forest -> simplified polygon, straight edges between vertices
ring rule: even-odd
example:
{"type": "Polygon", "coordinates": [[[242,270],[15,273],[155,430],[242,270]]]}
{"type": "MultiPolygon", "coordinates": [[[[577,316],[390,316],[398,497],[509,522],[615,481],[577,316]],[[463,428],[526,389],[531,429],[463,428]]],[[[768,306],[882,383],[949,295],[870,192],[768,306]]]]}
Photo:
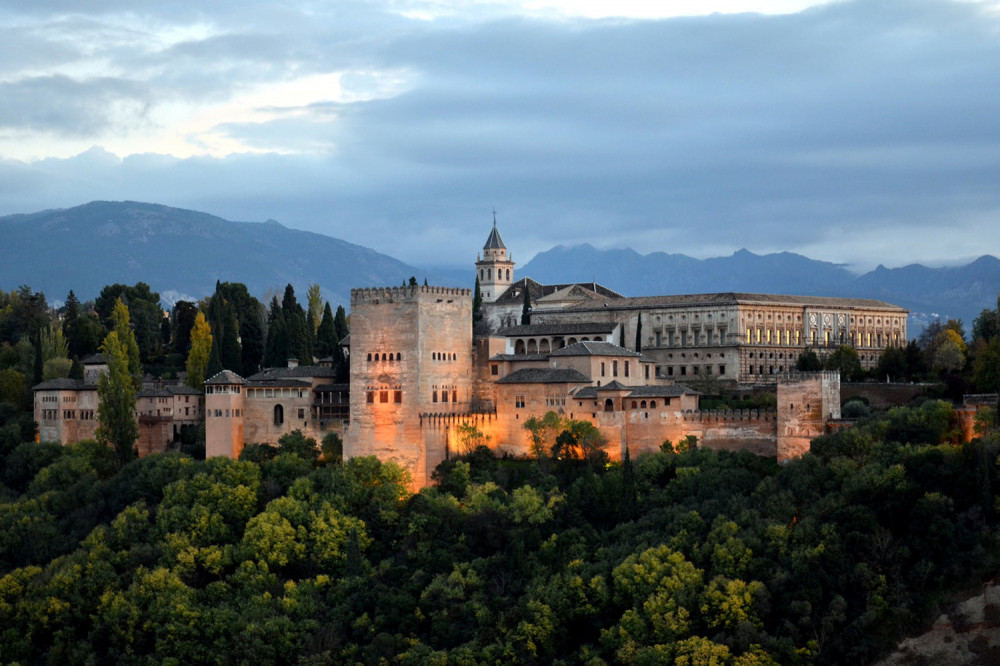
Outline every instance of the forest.
{"type": "Polygon", "coordinates": [[[282,438],[279,446],[249,445],[240,460],[214,458],[203,462],[179,453],[151,455],[120,466],[110,448],[90,441],[68,446],[27,443],[3,453],[0,471],[0,662],[27,664],[331,663],[472,664],[866,664],[927,623],[940,599],[997,571],[1000,440],[994,411],[983,412],[974,442],[955,445],[951,404],[934,400],[863,419],[858,427],[816,439],[811,453],[784,466],[753,454],[673,447],[616,464],[540,455],[532,459],[497,458],[485,447],[446,461],[435,472],[436,485],[411,494],[402,468],[367,457],[341,461],[333,439],[322,446],[296,432],[282,438]]]}

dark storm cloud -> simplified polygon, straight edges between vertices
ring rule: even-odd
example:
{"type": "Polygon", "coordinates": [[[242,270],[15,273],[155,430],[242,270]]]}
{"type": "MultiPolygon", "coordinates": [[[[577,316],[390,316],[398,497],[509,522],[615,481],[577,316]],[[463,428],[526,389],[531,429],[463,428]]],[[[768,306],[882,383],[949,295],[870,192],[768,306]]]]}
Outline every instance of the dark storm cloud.
{"type": "MultiPolygon", "coordinates": [[[[0,212],[20,212],[100,198],[152,200],[246,220],[272,219],[346,238],[416,262],[465,262],[469,248],[481,246],[496,205],[505,239],[522,261],[555,244],[585,242],[701,255],[747,247],[759,251],[788,249],[847,263],[899,263],[1000,250],[1000,232],[983,223],[1000,211],[1000,109],[998,15],[990,5],[936,0],[837,2],[787,16],[725,15],[645,21],[456,17],[428,22],[408,19],[371,3],[256,5],[213,3],[195,9],[127,3],[141,32],[157,22],[203,22],[212,28],[158,48],[127,40],[102,50],[113,61],[131,55],[119,78],[36,77],[0,84],[0,126],[95,134],[119,113],[138,122],[148,104],[171,99],[219,103],[253,85],[342,71],[341,86],[360,101],[306,104],[276,98],[257,109],[261,117],[223,122],[212,131],[265,154],[179,160],[141,154],[121,161],[95,151],[70,160],[35,163],[0,162],[0,182],[18,182],[17,189],[0,186],[0,212]],[[399,72],[402,90],[381,93],[385,72],[399,72]],[[44,176],[56,171],[68,184],[54,191],[44,176]],[[85,163],[97,182],[74,175],[85,163]]],[[[96,25],[117,25],[112,4],[72,5],[96,25]]]]}

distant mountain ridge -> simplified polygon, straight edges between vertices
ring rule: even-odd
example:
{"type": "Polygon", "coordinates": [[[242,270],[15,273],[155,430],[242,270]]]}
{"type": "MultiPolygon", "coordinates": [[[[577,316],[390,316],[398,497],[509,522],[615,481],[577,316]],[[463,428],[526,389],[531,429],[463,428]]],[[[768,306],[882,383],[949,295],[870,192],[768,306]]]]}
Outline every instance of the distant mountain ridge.
{"type": "Polygon", "coordinates": [[[974,320],[984,308],[995,308],[1000,287],[1000,260],[987,254],[964,266],[932,268],[916,264],[890,269],[883,266],[859,276],[837,264],[815,260],[789,252],[758,255],[743,249],[730,256],[700,260],[684,255],[659,252],[642,255],[630,249],[599,250],[588,244],[570,247],[559,246],[538,254],[517,272],[522,276],[529,276],[540,282],[597,281],[618,292],[632,296],[723,292],[730,291],[822,296],[872,298],[903,306],[911,311],[911,336],[934,319],[962,318],[968,333],[974,320]]]}
{"type": "Polygon", "coordinates": [[[106,284],[145,282],[171,302],[179,297],[199,298],[213,293],[216,280],[244,282],[252,293],[262,298],[270,291],[280,292],[290,282],[303,300],[308,284],[320,283],[325,298],[336,304],[348,304],[351,287],[395,285],[410,277],[453,280],[455,276],[446,272],[431,274],[376,251],[324,235],[287,228],[272,220],[262,223],[228,221],[209,214],[148,203],[96,201],[69,209],[0,217],[0,282],[7,290],[22,284],[44,291],[50,300],[62,300],[71,288],[83,300],[95,297],[106,284]]]}
{"type": "MultiPolygon", "coordinates": [[[[233,222],[201,212],[148,203],[96,201],[72,208],[0,217],[0,287],[10,290],[22,284],[45,292],[50,301],[63,300],[71,288],[83,300],[94,298],[106,284],[145,282],[161,294],[167,307],[180,298],[200,298],[213,293],[216,280],[242,282],[261,299],[291,283],[303,299],[308,284],[320,283],[325,299],[347,306],[351,287],[399,285],[411,275],[438,285],[473,287],[472,261],[478,248],[470,248],[468,269],[416,268],[377,251],[325,235],[290,229],[276,222],[233,222]]],[[[916,264],[892,269],[881,266],[859,277],[839,265],[788,252],[758,255],[743,249],[729,256],[700,260],[685,255],[656,252],[644,255],[630,249],[600,250],[586,244],[571,247],[557,246],[516,267],[516,276],[528,276],[543,283],[598,282],[627,296],[737,291],[803,295],[873,298],[904,306],[911,311],[910,335],[915,335],[934,317],[963,319],[967,332],[982,309],[995,307],[1000,283],[1000,260],[988,254],[964,266],[931,268],[916,264]]]]}

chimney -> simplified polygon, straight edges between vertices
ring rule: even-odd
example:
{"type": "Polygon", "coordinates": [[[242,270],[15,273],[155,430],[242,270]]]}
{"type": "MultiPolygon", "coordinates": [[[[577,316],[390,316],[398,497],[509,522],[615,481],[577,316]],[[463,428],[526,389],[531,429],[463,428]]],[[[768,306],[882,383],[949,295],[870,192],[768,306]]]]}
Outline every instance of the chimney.
{"type": "Polygon", "coordinates": [[[293,357],[292,358],[288,358],[287,365],[288,368],[294,368],[298,367],[298,359],[293,357]]]}

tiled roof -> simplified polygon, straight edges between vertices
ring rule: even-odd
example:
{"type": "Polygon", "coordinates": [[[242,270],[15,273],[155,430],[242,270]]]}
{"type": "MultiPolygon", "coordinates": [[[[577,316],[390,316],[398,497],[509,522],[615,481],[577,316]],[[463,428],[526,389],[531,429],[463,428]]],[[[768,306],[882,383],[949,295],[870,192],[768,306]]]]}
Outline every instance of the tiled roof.
{"type": "Polygon", "coordinates": [[[84,365],[94,365],[107,364],[105,356],[101,353],[97,353],[86,357],[80,362],[84,365]]]}
{"type": "Polygon", "coordinates": [[[576,285],[606,299],[617,299],[623,297],[619,294],[596,282],[586,283],[568,283],[548,285],[543,285],[527,276],[515,282],[502,293],[493,303],[500,304],[518,304],[523,303],[523,293],[526,288],[529,292],[530,298],[534,303],[543,298],[576,285]]]}
{"type": "Polygon", "coordinates": [[[506,249],[495,223],[483,249],[506,249]]]}
{"type": "Polygon", "coordinates": [[[292,379],[280,377],[275,378],[255,379],[247,379],[247,386],[258,387],[311,387],[312,383],[307,379],[292,379]]]}
{"type": "Polygon", "coordinates": [[[204,385],[237,384],[242,385],[246,383],[244,379],[235,373],[229,370],[223,370],[212,377],[204,381],[204,385]]]}
{"type": "Polygon", "coordinates": [[[522,368],[501,379],[496,383],[503,384],[524,384],[547,383],[590,383],[590,379],[577,370],[573,369],[539,368],[522,368]]]}
{"type": "Polygon", "coordinates": [[[290,379],[309,379],[318,377],[331,378],[336,377],[336,370],[328,366],[314,366],[299,366],[292,368],[285,367],[267,368],[255,374],[248,377],[247,380],[257,382],[290,379]]]}
{"type": "Polygon", "coordinates": [[[345,391],[349,390],[349,383],[338,383],[334,384],[324,384],[318,385],[312,390],[315,392],[319,392],[323,391],[327,392],[332,391],[345,391]]]}
{"type": "Polygon", "coordinates": [[[96,390],[97,386],[94,384],[87,384],[84,380],[65,378],[57,378],[44,381],[32,387],[32,391],[45,390],[96,390]]]}
{"type": "Polygon", "coordinates": [[[184,384],[172,384],[164,387],[171,395],[201,395],[203,391],[200,391],[184,384]]]}
{"type": "Polygon", "coordinates": [[[613,332],[617,324],[610,322],[582,322],[580,323],[545,323],[513,326],[499,329],[496,335],[505,337],[526,336],[571,335],[598,334],[609,334],[613,332]]]}
{"type": "Polygon", "coordinates": [[[550,356],[606,356],[629,357],[641,357],[642,355],[634,351],[624,348],[612,343],[597,341],[583,341],[556,350],[550,353],[550,356]]]}
{"type": "Polygon", "coordinates": [[[585,311],[604,310],[608,308],[619,309],[642,309],[705,306],[747,305],[783,305],[788,306],[840,309],[879,309],[906,312],[904,308],[881,301],[871,299],[764,294],[730,292],[705,294],[668,295],[609,299],[603,302],[565,308],[563,311],[585,311]]]}
{"type": "Polygon", "coordinates": [[[173,397],[173,394],[164,388],[148,388],[139,390],[136,394],[136,398],[150,398],[169,397],[173,397]]]}

